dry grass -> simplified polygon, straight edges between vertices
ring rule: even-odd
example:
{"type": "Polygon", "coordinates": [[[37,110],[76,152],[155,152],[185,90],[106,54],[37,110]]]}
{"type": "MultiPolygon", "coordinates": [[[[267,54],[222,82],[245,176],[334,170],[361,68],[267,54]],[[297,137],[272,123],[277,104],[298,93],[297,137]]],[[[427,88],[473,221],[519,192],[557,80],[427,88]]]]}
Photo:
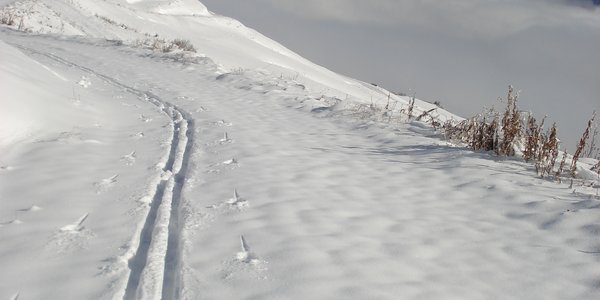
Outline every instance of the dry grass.
{"type": "Polygon", "coordinates": [[[0,24],[6,25],[8,26],[12,26],[16,25],[16,20],[18,16],[17,16],[16,12],[10,9],[6,9],[0,12],[0,24]]]}
{"type": "Polygon", "coordinates": [[[407,113],[409,120],[413,118],[413,113],[415,102],[415,95],[414,95],[410,98],[407,110],[407,113]]]}
{"type": "Polygon", "coordinates": [[[536,120],[531,113],[528,115],[526,133],[525,131],[526,140],[525,147],[523,151],[523,158],[528,162],[536,158],[539,152],[540,148],[540,143],[539,143],[541,135],[541,130],[545,121],[545,117],[542,121],[540,125],[538,125],[536,120]]]}
{"type": "Polygon", "coordinates": [[[139,47],[146,48],[161,52],[166,53],[172,52],[178,50],[190,52],[196,52],[196,50],[192,43],[188,40],[183,39],[167,40],[156,37],[140,40],[136,40],[133,46],[139,47]]]}
{"type": "Polygon", "coordinates": [[[600,133],[599,130],[599,126],[597,122],[596,123],[593,128],[593,133],[591,134],[590,141],[586,146],[586,150],[584,152],[586,157],[593,158],[600,160],[600,147],[597,145],[598,141],[598,137],[600,133]]]}
{"type": "Polygon", "coordinates": [[[600,177],[600,159],[597,164],[591,168],[591,170],[597,172],[599,175],[600,177]]]}
{"type": "Polygon", "coordinates": [[[542,145],[537,152],[536,161],[535,165],[537,173],[542,177],[546,175],[551,175],[554,169],[559,152],[558,148],[559,146],[557,137],[557,133],[556,124],[553,124],[546,134],[540,135],[538,142],[542,145]]]}
{"type": "MultiPolygon", "coordinates": [[[[465,144],[470,148],[477,151],[493,151],[496,155],[507,156],[521,155],[525,161],[534,164],[537,174],[542,177],[549,177],[561,182],[561,178],[567,167],[569,155],[564,150],[559,164],[560,146],[556,122],[545,131],[546,116],[539,121],[530,113],[525,114],[519,111],[517,104],[518,96],[513,87],[509,86],[507,96],[507,101],[505,109],[502,113],[489,109],[473,117],[457,123],[452,120],[445,121],[444,125],[434,113],[437,108],[422,111],[415,118],[415,96],[410,97],[408,105],[399,110],[400,114],[393,115],[396,102],[390,99],[390,94],[384,107],[378,107],[371,100],[371,104],[358,104],[351,110],[353,115],[361,119],[376,119],[383,122],[390,122],[395,119],[400,122],[413,120],[429,122],[436,130],[441,127],[446,139],[465,144]]],[[[595,114],[588,122],[588,126],[578,145],[577,150],[571,160],[570,174],[574,179],[576,175],[576,163],[584,149],[589,156],[597,147],[595,143],[598,132],[598,127],[593,127],[595,114]],[[585,145],[593,128],[592,143],[585,145]]],[[[600,161],[591,169],[600,174],[600,161]]]]}
{"type": "MultiPolygon", "coordinates": [[[[465,144],[470,148],[477,151],[494,151],[497,155],[506,156],[521,155],[525,161],[533,163],[538,175],[542,177],[551,177],[560,182],[564,172],[568,168],[571,178],[577,178],[577,163],[582,154],[592,158],[595,152],[596,160],[600,158],[597,142],[599,131],[598,126],[594,124],[596,113],[590,119],[573,155],[570,160],[567,152],[563,151],[562,158],[557,166],[560,153],[560,143],[558,136],[556,122],[545,131],[544,127],[546,116],[539,123],[531,113],[526,115],[520,112],[517,106],[518,96],[513,87],[509,85],[505,110],[501,113],[496,112],[493,108],[458,123],[446,122],[443,127],[445,135],[447,139],[465,144]]],[[[434,110],[428,110],[418,116],[417,121],[425,118],[434,110]]],[[[412,116],[412,109],[410,109],[414,103],[409,103],[409,109],[405,112],[410,120],[412,116]]],[[[591,170],[600,174],[600,161],[591,170]]],[[[430,116],[432,125],[437,121],[430,116]]]]}
{"type": "Polygon", "coordinates": [[[517,139],[521,133],[521,126],[520,115],[517,106],[517,101],[518,95],[514,91],[512,86],[508,86],[507,105],[501,124],[502,139],[497,149],[496,150],[499,155],[512,156],[515,154],[514,146],[517,139]]]}
{"type": "Polygon", "coordinates": [[[563,181],[561,179],[561,176],[564,170],[564,168],[566,164],[567,152],[565,151],[567,150],[563,151],[563,154],[560,165],[555,173],[555,177],[559,182],[563,181]]]}
{"type": "Polygon", "coordinates": [[[447,138],[465,143],[474,150],[492,151],[496,149],[498,144],[498,115],[492,108],[484,113],[478,115],[472,118],[464,120],[457,124],[453,124],[447,121],[444,127],[447,138]]]}
{"type": "Polygon", "coordinates": [[[571,173],[572,177],[576,177],[577,173],[577,163],[586,145],[586,141],[588,140],[592,126],[594,122],[596,115],[595,111],[591,118],[588,122],[587,126],[581,138],[580,139],[573,157],[571,165],[571,173]]]}
{"type": "Polygon", "coordinates": [[[416,121],[420,121],[424,119],[426,117],[430,117],[428,118],[433,119],[433,116],[430,114],[434,111],[438,109],[436,108],[432,108],[432,109],[425,111],[422,112],[416,119],[416,121]]]}
{"type": "Polygon", "coordinates": [[[31,13],[32,7],[20,9],[10,5],[0,8],[0,24],[8,26],[17,27],[13,28],[19,31],[30,32],[30,30],[25,27],[25,17],[31,13]]]}
{"type": "Polygon", "coordinates": [[[196,52],[196,50],[194,46],[189,40],[181,39],[176,39],[171,42],[171,43],[179,49],[190,52],[196,52]]]}
{"type": "Polygon", "coordinates": [[[525,161],[534,163],[537,172],[541,177],[552,175],[558,178],[562,173],[566,159],[566,153],[559,169],[556,173],[555,168],[559,153],[559,141],[557,137],[557,128],[555,123],[544,133],[545,117],[540,123],[529,113],[525,119],[517,107],[517,95],[510,85],[507,95],[507,105],[500,121],[500,114],[493,109],[489,109],[485,112],[456,124],[447,123],[444,127],[447,138],[467,144],[471,149],[481,151],[494,151],[497,155],[514,156],[520,153],[525,161]]]}

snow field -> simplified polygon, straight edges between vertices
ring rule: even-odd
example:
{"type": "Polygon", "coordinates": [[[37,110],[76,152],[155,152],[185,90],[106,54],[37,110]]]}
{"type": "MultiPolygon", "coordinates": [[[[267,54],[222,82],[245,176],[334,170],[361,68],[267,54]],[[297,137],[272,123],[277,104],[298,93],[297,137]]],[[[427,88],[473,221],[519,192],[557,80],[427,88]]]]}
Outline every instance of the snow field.
{"type": "MultiPolygon", "coordinates": [[[[207,147],[206,161],[201,164],[207,166],[225,157],[236,156],[242,165],[231,172],[210,173],[202,186],[192,187],[192,194],[209,196],[208,204],[218,203],[227,197],[230,186],[235,186],[251,204],[246,210],[223,211],[195,206],[201,213],[214,219],[208,229],[194,234],[194,240],[185,259],[195,271],[187,275],[189,295],[202,295],[207,298],[277,299],[283,297],[302,297],[308,293],[316,299],[341,298],[359,299],[504,298],[535,298],[540,295],[552,298],[594,298],[593,280],[582,273],[594,274],[594,257],[582,255],[572,243],[589,248],[595,236],[582,232],[579,217],[594,223],[587,198],[572,194],[566,187],[532,178],[530,166],[517,162],[496,162],[489,156],[451,147],[401,128],[394,134],[363,124],[330,124],[309,119],[261,101],[250,93],[230,99],[237,110],[229,114],[215,106],[207,106],[211,112],[233,124],[229,131],[236,141],[226,151],[207,147]],[[268,262],[266,271],[237,261],[233,254],[238,246],[234,234],[242,234],[252,243],[257,254],[268,262]],[[568,231],[579,237],[557,234],[568,231]],[[578,207],[577,217],[568,213],[578,207]],[[202,249],[202,255],[196,255],[195,249],[202,249]],[[224,255],[221,249],[232,249],[224,255]]],[[[215,128],[203,134],[218,139],[221,130],[215,128]]]]}
{"type": "MultiPolygon", "coordinates": [[[[18,295],[22,298],[127,299],[474,299],[596,299],[599,295],[597,199],[589,195],[593,188],[557,184],[534,177],[533,167],[518,160],[499,158],[447,144],[421,122],[384,124],[357,117],[352,105],[324,96],[329,93],[267,70],[243,70],[226,73],[208,58],[157,54],[144,49],[133,49],[110,41],[48,36],[29,36],[0,29],[0,38],[40,62],[45,68],[3,43],[0,50],[16,66],[28,66],[10,74],[0,66],[1,74],[15,81],[15,76],[38,79],[48,95],[63,95],[49,102],[57,106],[52,116],[63,125],[45,121],[47,131],[29,129],[16,144],[11,140],[0,175],[1,217],[6,220],[0,230],[0,258],[6,272],[0,272],[0,299],[18,295]],[[121,159],[135,154],[135,161],[121,159]]],[[[263,60],[272,60],[273,52],[250,51],[247,58],[238,52],[245,43],[233,45],[245,36],[243,27],[237,35],[228,36],[229,50],[245,60],[260,52],[263,60]]],[[[173,17],[158,14],[139,14],[143,18],[172,27],[173,17]]],[[[136,11],[119,10],[115,17],[135,16],[136,11]]],[[[37,98],[24,99],[42,107],[49,106],[37,98]]],[[[98,2],[97,6],[111,12],[109,2],[98,2]]],[[[216,22],[208,18],[193,18],[194,22],[216,22]]],[[[133,5],[155,5],[150,1],[138,1],[133,5]]],[[[335,76],[335,85],[344,90],[343,85],[335,76]]],[[[9,94],[24,97],[13,88],[9,94]]],[[[207,47],[224,47],[218,42],[207,47]]]]}
{"type": "MultiPolygon", "coordinates": [[[[131,238],[131,232],[122,228],[134,228],[139,218],[139,205],[134,201],[142,196],[156,164],[156,154],[164,151],[159,142],[164,136],[164,130],[130,117],[142,113],[156,120],[162,119],[159,113],[142,105],[139,99],[95,77],[33,53],[28,53],[43,62],[44,68],[22,55],[18,57],[2,56],[23,69],[3,77],[10,81],[17,74],[23,78],[34,75],[35,89],[43,90],[47,97],[39,97],[33,93],[24,93],[23,85],[11,85],[3,90],[4,100],[18,99],[29,106],[23,113],[12,110],[5,111],[24,120],[30,119],[41,121],[44,127],[31,127],[20,141],[3,150],[3,162],[10,166],[9,171],[1,173],[0,223],[19,220],[19,226],[2,226],[0,236],[3,245],[15,245],[2,249],[3,265],[8,272],[1,273],[0,297],[7,298],[20,290],[20,298],[101,298],[122,275],[123,269],[118,263],[123,260],[127,243],[131,238]],[[120,158],[135,150],[136,161],[126,165],[120,158]],[[76,83],[85,75],[91,84],[86,89],[76,83]],[[136,137],[139,132],[144,132],[144,139],[136,137]],[[74,284],[81,288],[74,289],[66,284],[74,284]],[[62,80],[56,74],[69,80],[62,80]]],[[[2,44],[3,54],[15,48],[2,44]]]]}
{"type": "MultiPolygon", "coordinates": [[[[158,219],[152,222],[158,227],[152,228],[150,254],[143,258],[149,268],[143,270],[142,277],[143,286],[141,299],[151,294],[160,299],[160,292],[162,288],[162,276],[164,272],[164,263],[167,250],[168,231],[162,230],[169,227],[170,209],[173,195],[174,179],[170,174],[169,178],[162,178],[168,182],[162,189],[164,189],[163,201],[159,201],[158,219]]],[[[173,121],[170,125],[174,137],[168,143],[171,149],[160,165],[165,165],[164,173],[171,174],[175,170],[178,174],[182,168],[184,154],[188,140],[187,136],[188,122],[184,120],[181,113],[171,106],[167,106],[157,99],[148,96],[142,92],[123,85],[105,76],[98,76],[113,85],[123,89],[130,93],[144,98],[149,102],[154,104],[166,114],[173,116],[173,121]]],[[[116,183],[119,173],[109,178],[101,180],[94,184],[98,193],[103,193],[116,183]]],[[[62,227],[61,232],[79,232],[83,230],[82,224],[89,214],[85,214],[80,220],[70,225],[62,227]]],[[[45,53],[46,57],[69,66],[76,67],[84,71],[88,71],[94,75],[93,71],[55,56],[45,53]]],[[[131,244],[132,247],[125,256],[130,263],[139,250],[140,241],[134,239],[131,244]],[[130,250],[138,248],[134,253],[130,250]]],[[[140,120],[146,124],[153,120],[142,114],[140,120]]],[[[89,87],[90,83],[82,78],[78,84],[89,87]],[[86,84],[81,84],[84,80],[86,84]]],[[[130,268],[138,267],[135,260],[130,268]]],[[[142,271],[133,269],[130,273],[142,271]]],[[[120,297],[118,291],[115,296],[120,297]]],[[[118,286],[123,284],[113,283],[118,286]]],[[[117,261],[125,261],[121,259],[117,261]]]]}

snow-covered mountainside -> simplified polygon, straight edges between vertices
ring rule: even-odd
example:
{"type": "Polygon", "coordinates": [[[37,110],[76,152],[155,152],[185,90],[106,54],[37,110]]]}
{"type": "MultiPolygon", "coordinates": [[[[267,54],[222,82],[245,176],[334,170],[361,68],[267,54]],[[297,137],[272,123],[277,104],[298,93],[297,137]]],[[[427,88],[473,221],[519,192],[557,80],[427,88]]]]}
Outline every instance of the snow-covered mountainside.
{"type": "MultiPolygon", "coordinates": [[[[364,102],[387,98],[387,92],[359,81],[342,76],[310,62],[284,47],[233,19],[212,14],[200,2],[193,0],[138,0],[75,0],[71,1],[59,0],[22,0],[4,10],[16,15],[13,27],[37,33],[51,33],[69,35],[81,35],[100,38],[125,40],[131,43],[151,39],[185,39],[191,41],[200,55],[206,55],[228,70],[260,69],[281,77],[296,79],[319,93],[344,99],[352,97],[364,102]]],[[[424,108],[434,108],[432,104],[422,103],[424,108]]]]}
{"type": "MultiPolygon", "coordinates": [[[[0,246],[0,299],[538,299],[595,299],[600,296],[598,258],[600,250],[597,186],[559,184],[535,177],[531,164],[474,152],[445,142],[431,125],[419,121],[405,122],[410,99],[329,71],[316,65],[232,19],[213,14],[198,1],[0,0],[0,19],[9,26],[0,27],[0,246]],[[170,43],[177,39],[189,40],[196,52],[182,42],[170,43]]],[[[440,122],[460,118],[439,108],[423,116],[440,122]]],[[[417,116],[436,107],[418,99],[413,114],[417,116]]]]}

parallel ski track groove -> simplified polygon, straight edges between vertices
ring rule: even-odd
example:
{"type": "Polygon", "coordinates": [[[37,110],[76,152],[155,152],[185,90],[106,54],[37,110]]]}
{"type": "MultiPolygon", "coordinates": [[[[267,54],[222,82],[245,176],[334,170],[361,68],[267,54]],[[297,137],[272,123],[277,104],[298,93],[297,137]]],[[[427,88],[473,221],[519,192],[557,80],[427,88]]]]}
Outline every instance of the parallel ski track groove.
{"type": "MultiPolygon", "coordinates": [[[[181,233],[183,225],[180,214],[181,194],[187,173],[194,133],[194,122],[188,113],[174,105],[161,99],[156,95],[148,91],[142,91],[126,85],[108,76],[98,73],[92,69],[72,62],[53,54],[39,51],[17,44],[12,45],[29,53],[43,56],[68,66],[77,68],[103,79],[107,82],[126,91],[144,99],[148,102],[160,108],[163,113],[169,117],[173,125],[173,133],[168,160],[163,168],[163,172],[172,172],[179,151],[181,123],[186,121],[185,132],[186,140],[182,150],[181,166],[174,175],[175,185],[173,186],[169,219],[167,247],[165,253],[161,257],[164,261],[163,279],[160,299],[178,299],[180,295],[181,257],[182,244],[181,239],[181,233]]],[[[167,185],[167,180],[163,179],[156,187],[145,222],[140,235],[138,247],[134,256],[129,259],[128,265],[130,272],[124,295],[124,300],[138,299],[140,295],[139,286],[143,272],[148,263],[148,254],[151,246],[159,208],[162,203],[167,185]]]]}

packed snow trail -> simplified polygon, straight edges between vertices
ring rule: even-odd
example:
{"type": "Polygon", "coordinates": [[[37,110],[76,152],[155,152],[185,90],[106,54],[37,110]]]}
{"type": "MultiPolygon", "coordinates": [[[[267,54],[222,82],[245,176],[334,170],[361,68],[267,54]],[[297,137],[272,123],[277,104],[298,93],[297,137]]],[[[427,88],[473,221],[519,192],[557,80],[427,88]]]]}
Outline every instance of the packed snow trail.
{"type": "MultiPolygon", "coordinates": [[[[183,118],[195,124],[194,129],[202,138],[189,140],[188,163],[182,163],[181,191],[174,188],[177,177],[165,176],[161,200],[179,201],[179,213],[171,216],[170,224],[180,236],[169,234],[179,245],[167,249],[163,272],[153,274],[163,278],[162,290],[146,282],[143,270],[138,269],[141,277],[137,288],[130,287],[127,297],[145,296],[180,299],[294,299],[298,298],[333,299],[533,299],[594,299],[599,297],[597,255],[582,252],[599,250],[598,202],[561,185],[535,178],[530,166],[519,161],[502,159],[456,147],[424,135],[433,133],[418,123],[392,127],[350,117],[328,118],[326,104],[311,95],[300,85],[260,71],[249,71],[223,74],[209,59],[167,56],[98,40],[62,39],[4,34],[4,39],[27,48],[41,49],[148,94],[157,99],[168,99],[190,115],[183,118]],[[171,265],[169,257],[181,258],[171,265]],[[308,114],[315,107],[320,113],[308,114]]],[[[146,227],[164,237],[163,221],[146,227]]],[[[168,219],[157,203],[156,218],[168,219]]],[[[182,140],[173,129],[173,140],[182,140]]],[[[173,157],[167,165],[179,165],[173,157]]],[[[161,282],[151,276],[149,282],[161,282]]],[[[154,253],[148,244],[148,254],[154,253]]]]}
{"type": "Polygon", "coordinates": [[[187,113],[149,92],[139,90],[121,83],[114,79],[55,55],[17,45],[14,45],[27,53],[34,55],[41,55],[71,67],[75,67],[94,75],[145,100],[161,109],[172,121],[171,125],[173,134],[167,162],[163,168],[164,177],[156,188],[144,226],[140,234],[139,244],[134,256],[130,259],[129,266],[131,271],[125,292],[124,299],[173,299],[175,295],[179,271],[181,225],[180,220],[180,199],[190,154],[194,130],[193,121],[185,117],[187,113]]]}

